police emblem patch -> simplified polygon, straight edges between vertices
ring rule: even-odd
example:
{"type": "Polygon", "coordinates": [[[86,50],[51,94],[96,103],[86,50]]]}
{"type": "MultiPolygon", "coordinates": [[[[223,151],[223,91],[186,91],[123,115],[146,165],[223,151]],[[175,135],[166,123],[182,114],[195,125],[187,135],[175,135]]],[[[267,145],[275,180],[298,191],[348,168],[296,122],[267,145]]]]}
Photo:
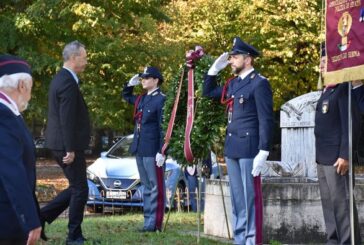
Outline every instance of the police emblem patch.
{"type": "Polygon", "coordinates": [[[239,99],[239,103],[242,104],[244,103],[244,99],[243,96],[239,99]]]}
{"type": "Polygon", "coordinates": [[[329,102],[330,101],[326,100],[324,102],[323,100],[322,107],[322,113],[325,114],[328,112],[329,108],[329,102]]]}

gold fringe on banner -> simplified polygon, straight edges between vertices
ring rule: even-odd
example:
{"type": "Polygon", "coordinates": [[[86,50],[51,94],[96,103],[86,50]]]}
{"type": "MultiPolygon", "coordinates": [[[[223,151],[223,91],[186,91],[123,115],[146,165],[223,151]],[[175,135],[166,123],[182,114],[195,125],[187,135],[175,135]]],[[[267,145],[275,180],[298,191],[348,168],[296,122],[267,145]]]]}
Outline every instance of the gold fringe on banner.
{"type": "Polygon", "coordinates": [[[323,74],[324,76],[324,81],[325,85],[330,84],[335,84],[356,80],[360,80],[364,79],[364,65],[359,66],[347,68],[337,71],[331,72],[327,72],[323,74]]]}
{"type": "Polygon", "coordinates": [[[322,90],[323,86],[322,82],[322,78],[321,74],[319,74],[319,78],[317,84],[317,90],[322,90]]]}

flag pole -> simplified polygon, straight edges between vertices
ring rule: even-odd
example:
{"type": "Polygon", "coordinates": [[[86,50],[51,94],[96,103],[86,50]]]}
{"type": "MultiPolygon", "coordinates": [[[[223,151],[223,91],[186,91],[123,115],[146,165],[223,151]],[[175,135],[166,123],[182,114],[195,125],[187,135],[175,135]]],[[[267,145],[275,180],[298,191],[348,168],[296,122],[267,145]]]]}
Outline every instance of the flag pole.
{"type": "Polygon", "coordinates": [[[352,87],[351,82],[348,82],[348,127],[349,133],[348,131],[349,139],[349,192],[350,198],[349,196],[350,204],[349,202],[350,208],[350,214],[351,240],[351,244],[355,244],[355,237],[354,216],[354,205],[353,184],[353,180],[354,182],[353,175],[353,170],[352,145],[352,112],[351,93],[352,87]]]}
{"type": "Polygon", "coordinates": [[[198,179],[197,198],[197,226],[198,230],[197,235],[197,244],[200,244],[201,230],[200,231],[201,221],[201,197],[202,179],[202,166],[201,159],[199,159],[198,162],[197,167],[198,175],[198,179]]]}

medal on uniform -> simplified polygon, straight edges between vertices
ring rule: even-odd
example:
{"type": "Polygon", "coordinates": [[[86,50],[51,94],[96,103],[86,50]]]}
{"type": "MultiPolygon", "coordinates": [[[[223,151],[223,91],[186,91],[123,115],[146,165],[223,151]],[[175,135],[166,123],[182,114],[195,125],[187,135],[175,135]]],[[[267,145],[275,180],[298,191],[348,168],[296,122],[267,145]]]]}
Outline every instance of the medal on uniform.
{"type": "Polygon", "coordinates": [[[233,94],[230,99],[231,99],[231,103],[229,104],[228,111],[228,123],[231,123],[232,119],[233,106],[234,96],[233,94]]]}
{"type": "Polygon", "coordinates": [[[239,103],[242,104],[244,103],[244,98],[242,94],[240,100],[239,98],[239,103]]]}
{"type": "Polygon", "coordinates": [[[138,113],[137,122],[137,131],[139,134],[141,129],[141,125],[142,117],[143,109],[140,109],[138,113]]]}
{"type": "Polygon", "coordinates": [[[228,113],[228,123],[231,123],[232,117],[232,110],[229,110],[228,113]]]}
{"type": "Polygon", "coordinates": [[[322,104],[322,113],[325,114],[328,112],[329,108],[329,101],[328,100],[324,100],[322,104]]]}

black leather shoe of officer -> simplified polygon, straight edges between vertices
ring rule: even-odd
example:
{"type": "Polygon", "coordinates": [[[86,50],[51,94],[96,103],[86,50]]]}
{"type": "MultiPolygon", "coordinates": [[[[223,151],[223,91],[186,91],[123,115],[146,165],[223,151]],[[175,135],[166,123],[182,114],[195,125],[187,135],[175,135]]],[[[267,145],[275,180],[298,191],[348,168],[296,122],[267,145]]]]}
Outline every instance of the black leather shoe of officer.
{"type": "Polygon", "coordinates": [[[138,229],[137,231],[142,233],[147,232],[155,232],[155,230],[148,229],[142,228],[143,229],[138,229]]]}
{"type": "Polygon", "coordinates": [[[81,238],[78,238],[74,240],[72,240],[68,238],[66,241],[66,245],[83,245],[86,240],[84,237],[79,237],[81,238]]]}
{"type": "Polygon", "coordinates": [[[43,220],[41,220],[41,225],[42,229],[41,232],[40,237],[43,241],[47,241],[48,239],[48,238],[45,233],[45,221],[43,220]]]}

